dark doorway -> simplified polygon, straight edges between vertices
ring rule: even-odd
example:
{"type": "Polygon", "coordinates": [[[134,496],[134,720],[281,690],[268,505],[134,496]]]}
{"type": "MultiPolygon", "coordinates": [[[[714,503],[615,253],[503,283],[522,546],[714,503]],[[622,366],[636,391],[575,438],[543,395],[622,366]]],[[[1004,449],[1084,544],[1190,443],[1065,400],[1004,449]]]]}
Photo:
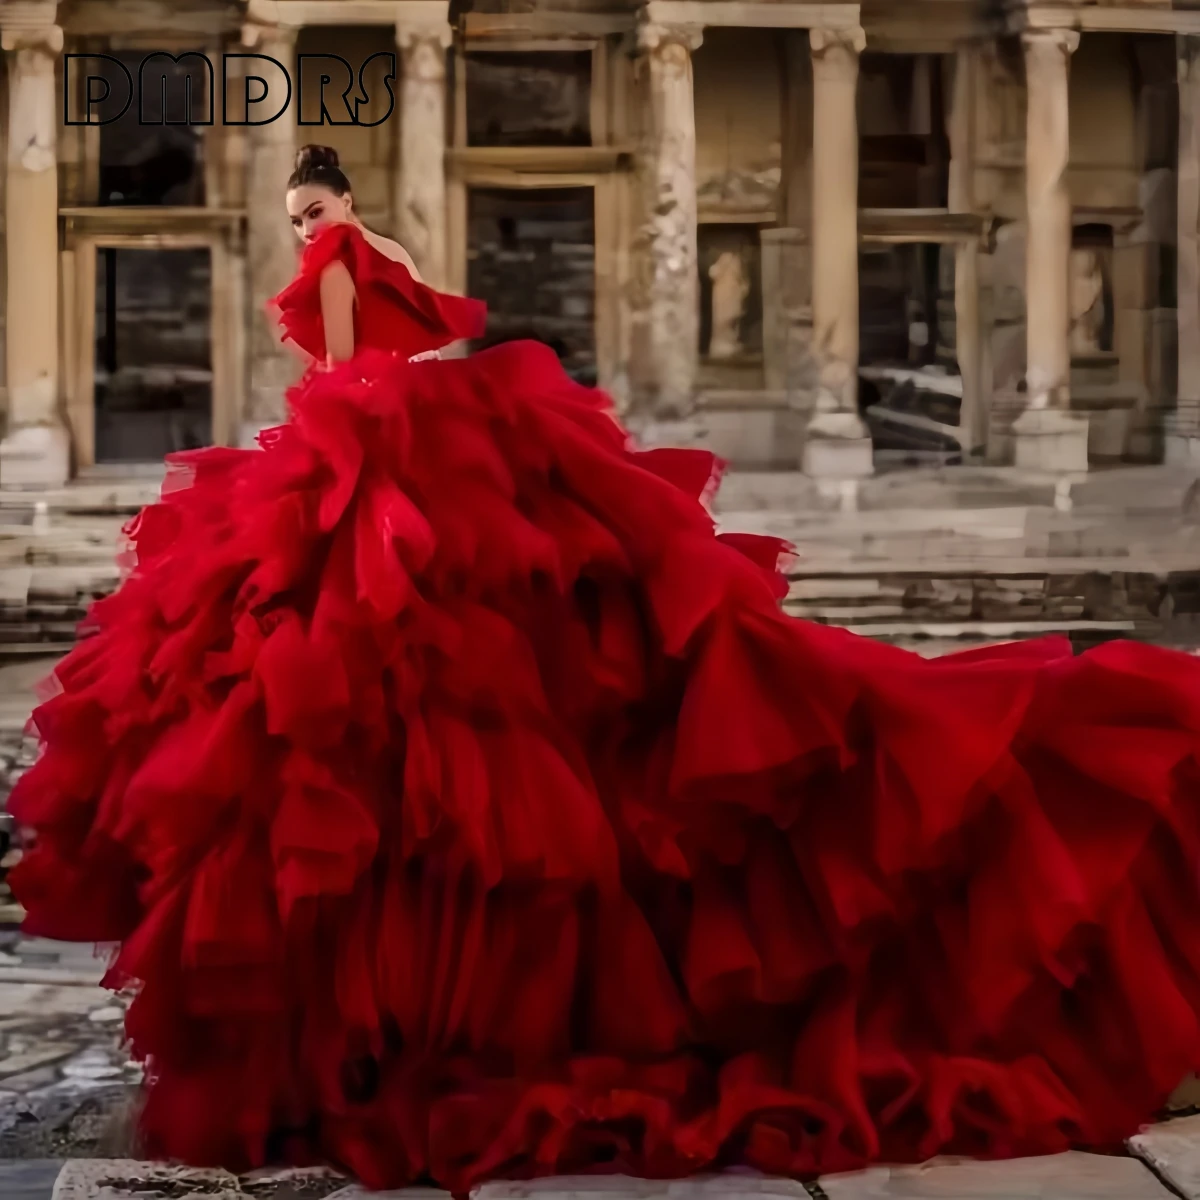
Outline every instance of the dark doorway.
{"type": "Polygon", "coordinates": [[[96,462],[158,462],[166,453],[209,445],[212,433],[211,265],[208,249],[147,249],[101,247],[97,249],[94,377],[96,462]]]}
{"type": "Polygon", "coordinates": [[[489,304],[488,331],[476,348],[529,337],[553,347],[570,376],[592,386],[596,380],[595,337],[595,274],[594,195],[591,187],[544,189],[472,188],[469,199],[468,292],[489,304]]]}

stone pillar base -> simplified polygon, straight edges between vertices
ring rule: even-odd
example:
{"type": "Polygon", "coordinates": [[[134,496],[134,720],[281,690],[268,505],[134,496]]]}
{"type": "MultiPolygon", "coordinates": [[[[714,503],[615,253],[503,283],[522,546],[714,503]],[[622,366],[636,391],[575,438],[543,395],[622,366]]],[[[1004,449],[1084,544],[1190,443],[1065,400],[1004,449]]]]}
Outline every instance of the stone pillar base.
{"type": "Polygon", "coordinates": [[[1164,440],[1164,463],[1169,466],[1181,466],[1200,469],[1200,431],[1186,432],[1167,430],[1164,440]]]}
{"type": "Polygon", "coordinates": [[[1088,451],[1088,421],[1085,415],[1053,409],[1028,409],[1012,423],[1015,463],[1018,468],[1051,473],[1069,473],[1086,472],[1089,464],[1088,451]]]}
{"type": "Polygon", "coordinates": [[[60,425],[48,426],[32,426],[16,429],[0,442],[0,489],[27,489],[54,488],[64,486],[70,478],[70,441],[66,428],[60,425]]]}
{"type": "Polygon", "coordinates": [[[865,425],[855,412],[826,412],[817,414],[809,421],[801,457],[801,470],[810,478],[847,480],[869,477],[874,473],[873,446],[865,425]]]}

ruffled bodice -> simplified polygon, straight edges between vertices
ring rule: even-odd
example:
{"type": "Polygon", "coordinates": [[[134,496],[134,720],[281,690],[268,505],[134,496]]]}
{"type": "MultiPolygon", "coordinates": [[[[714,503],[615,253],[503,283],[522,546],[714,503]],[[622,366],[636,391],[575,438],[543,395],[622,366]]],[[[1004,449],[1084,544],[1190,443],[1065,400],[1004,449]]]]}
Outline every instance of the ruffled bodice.
{"type": "Polygon", "coordinates": [[[327,356],[320,298],[320,278],[325,268],[338,260],[345,263],[358,291],[355,318],[356,347],[360,350],[381,350],[408,357],[442,348],[456,341],[482,336],[486,320],[486,305],[481,301],[440,293],[416,280],[404,265],[391,259],[370,245],[360,228],[350,223],[337,223],[324,227],[304,249],[296,276],[288,286],[268,302],[268,309],[281,324],[284,336],[320,361],[327,356]]]}

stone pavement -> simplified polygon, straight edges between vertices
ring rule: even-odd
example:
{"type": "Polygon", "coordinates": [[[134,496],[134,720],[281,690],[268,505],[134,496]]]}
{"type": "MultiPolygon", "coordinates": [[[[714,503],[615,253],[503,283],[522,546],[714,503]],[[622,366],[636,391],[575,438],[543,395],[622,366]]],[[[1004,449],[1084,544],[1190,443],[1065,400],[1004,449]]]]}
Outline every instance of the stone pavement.
{"type": "MultiPolygon", "coordinates": [[[[808,1200],[812,1196],[828,1200],[1173,1200],[1200,1200],[1200,1193],[1185,1183],[1195,1164],[1182,1152],[1172,1160],[1178,1175],[1163,1170],[1152,1158],[1103,1156],[1076,1153],[992,1163],[936,1160],[919,1167],[884,1168],[828,1177],[809,1184],[739,1172],[675,1181],[649,1181],[619,1177],[562,1177],[526,1183],[493,1183],[477,1188],[471,1200],[808,1200]]],[[[201,1200],[395,1200],[450,1200],[447,1194],[422,1187],[375,1194],[330,1176],[327,1172],[264,1174],[240,1179],[223,1172],[195,1172],[123,1160],[68,1163],[53,1188],[53,1200],[201,1200]]],[[[1188,1133],[1196,1162],[1200,1162],[1200,1130],[1188,1133]]]]}

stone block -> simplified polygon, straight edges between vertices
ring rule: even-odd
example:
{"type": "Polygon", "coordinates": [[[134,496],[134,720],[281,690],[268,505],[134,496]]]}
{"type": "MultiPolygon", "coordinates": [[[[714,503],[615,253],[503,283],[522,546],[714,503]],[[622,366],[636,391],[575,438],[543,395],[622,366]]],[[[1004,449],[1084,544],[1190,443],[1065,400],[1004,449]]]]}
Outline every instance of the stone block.
{"type": "Polygon", "coordinates": [[[797,461],[794,447],[787,447],[780,436],[779,424],[780,410],[768,408],[756,409],[732,409],[704,412],[702,419],[707,431],[702,443],[721,459],[740,467],[772,467],[794,466],[797,461]]]}
{"type": "Polygon", "coordinates": [[[1143,383],[1149,388],[1152,373],[1150,355],[1150,321],[1148,311],[1140,308],[1123,308],[1118,305],[1115,315],[1113,332],[1114,350],[1118,357],[1120,377],[1124,380],[1143,383]]]}
{"type": "Polygon", "coordinates": [[[1088,453],[1090,462],[1116,462],[1123,459],[1128,447],[1138,393],[1133,391],[1122,394],[1113,389],[1097,389],[1092,394],[1085,388],[1077,392],[1072,390],[1072,410],[1086,417],[1088,424],[1088,453]]]}
{"type": "Polygon", "coordinates": [[[1150,1165],[1179,1195],[1189,1200],[1200,1200],[1200,1116],[1183,1117],[1153,1126],[1131,1139],[1129,1145],[1133,1153],[1150,1165]]]}
{"type": "Polygon", "coordinates": [[[1027,343],[1026,328],[1023,322],[1019,324],[1004,324],[993,326],[991,333],[991,349],[993,388],[997,390],[1012,390],[1018,387],[1025,375],[1027,343]]]}
{"type": "Polygon", "coordinates": [[[791,391],[812,386],[815,380],[815,364],[812,357],[811,264],[811,248],[806,234],[798,229],[778,228],[761,231],[761,265],[763,320],[763,362],[766,387],[771,390],[791,391]]]}
{"type": "Polygon", "coordinates": [[[1142,310],[1157,307],[1162,286],[1161,247],[1156,242],[1132,241],[1115,246],[1113,250],[1112,285],[1112,303],[1116,310],[1142,310]]]}
{"type": "Polygon", "coordinates": [[[1024,299],[1026,283],[1026,237],[1023,223],[1012,222],[1001,226],[997,231],[995,246],[991,254],[981,256],[981,282],[992,289],[995,320],[1023,320],[1025,308],[1024,299]]]}
{"type": "Polygon", "coordinates": [[[820,1186],[829,1200],[1168,1200],[1171,1194],[1138,1160],[1073,1152],[1056,1155],[994,1162],[935,1160],[917,1167],[881,1168],[846,1175],[821,1177],[820,1186]]]}
{"type": "Polygon", "coordinates": [[[1163,439],[1163,457],[1166,465],[1200,469],[1200,433],[1190,433],[1168,428],[1163,439]]]}
{"type": "Polygon", "coordinates": [[[1016,466],[1020,469],[1051,473],[1070,473],[1085,472],[1088,468],[1088,418],[1082,415],[1048,408],[1028,409],[1013,422],[1014,456],[1016,466]]]}
{"type": "Polygon", "coordinates": [[[1178,154],[1178,107],[1175,101],[1176,87],[1159,83],[1146,85],[1141,89],[1140,102],[1136,107],[1137,115],[1137,135],[1143,163],[1152,168],[1165,167],[1174,162],[1178,154]]]}
{"type": "Polygon", "coordinates": [[[1175,171],[1168,168],[1158,168],[1146,172],[1139,180],[1139,203],[1144,217],[1138,231],[1138,239],[1167,245],[1175,245],[1177,238],[1177,181],[1175,171]]]}
{"type": "Polygon", "coordinates": [[[1013,455],[1013,423],[1024,410],[1027,400],[1026,395],[1012,386],[1003,388],[997,387],[993,394],[986,414],[987,424],[985,447],[985,458],[988,463],[997,465],[1011,463],[1013,455]]]}
{"type": "Polygon", "coordinates": [[[66,429],[62,425],[26,426],[14,430],[0,442],[0,489],[29,489],[62,487],[70,477],[70,441],[66,429]]]}
{"type": "Polygon", "coordinates": [[[1157,308],[1148,313],[1149,331],[1149,358],[1150,374],[1146,382],[1151,397],[1160,401],[1177,394],[1178,382],[1178,330],[1177,315],[1174,309],[1157,308]]]}
{"type": "Polygon", "coordinates": [[[826,480],[851,480],[869,477],[874,473],[873,446],[870,437],[854,438],[814,437],[809,433],[802,450],[802,471],[811,478],[826,480]]]}
{"type": "Polygon", "coordinates": [[[125,1160],[86,1159],[67,1162],[55,1182],[52,1200],[154,1200],[159,1196],[178,1198],[203,1197],[207,1200],[245,1200],[237,1178],[228,1172],[216,1170],[197,1171],[184,1168],[125,1160]]]}
{"type": "MultiPolygon", "coordinates": [[[[451,1193],[431,1188],[412,1188],[383,1191],[371,1191],[358,1184],[354,1184],[333,1193],[326,1200],[451,1200],[451,1193]]],[[[286,1200],[283,1196],[279,1200],[286,1200]]]]}
{"type": "Polygon", "coordinates": [[[473,1200],[807,1200],[809,1193],[802,1183],[793,1180],[761,1175],[750,1170],[737,1170],[720,1174],[673,1180],[649,1180],[620,1176],[562,1176],[524,1182],[497,1182],[484,1184],[473,1193],[473,1200]]]}
{"type": "Polygon", "coordinates": [[[327,1200],[335,1195],[344,1200],[401,1200],[448,1200],[448,1194],[427,1187],[384,1192],[371,1192],[346,1182],[346,1178],[327,1168],[265,1170],[240,1177],[221,1169],[194,1169],[127,1159],[83,1159],[66,1162],[55,1181],[52,1200],[241,1200],[296,1200],[327,1200]]]}

